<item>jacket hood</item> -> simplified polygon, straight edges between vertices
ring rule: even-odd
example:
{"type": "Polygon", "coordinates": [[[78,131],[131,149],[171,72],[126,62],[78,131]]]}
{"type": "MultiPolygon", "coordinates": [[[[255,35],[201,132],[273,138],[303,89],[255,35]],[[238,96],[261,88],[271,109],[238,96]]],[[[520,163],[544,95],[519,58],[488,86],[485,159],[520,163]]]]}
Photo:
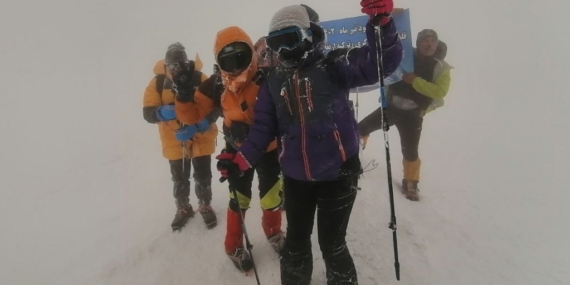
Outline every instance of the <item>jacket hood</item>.
{"type": "Polygon", "coordinates": [[[251,81],[257,70],[257,64],[258,60],[255,51],[253,43],[250,37],[240,28],[236,26],[232,26],[221,30],[217,33],[214,48],[214,55],[217,65],[218,64],[217,59],[220,52],[226,45],[236,42],[242,42],[247,44],[250,48],[252,52],[252,60],[250,64],[243,72],[236,76],[231,75],[222,70],[221,73],[223,82],[231,91],[235,92],[247,83],[251,81]]]}
{"type": "Polygon", "coordinates": [[[162,75],[166,74],[166,70],[165,61],[166,60],[162,59],[158,61],[157,61],[154,66],[153,71],[155,75],[162,75]]]}

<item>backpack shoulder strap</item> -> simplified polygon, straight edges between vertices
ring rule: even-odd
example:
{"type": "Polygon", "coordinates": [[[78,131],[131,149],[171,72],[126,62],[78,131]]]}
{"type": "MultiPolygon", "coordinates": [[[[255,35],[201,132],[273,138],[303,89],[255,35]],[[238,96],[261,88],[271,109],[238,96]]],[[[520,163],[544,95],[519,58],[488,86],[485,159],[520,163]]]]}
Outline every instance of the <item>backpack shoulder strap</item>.
{"type": "Polygon", "coordinates": [[[166,76],[166,65],[164,65],[164,73],[155,75],[156,81],[156,90],[158,93],[158,94],[162,95],[162,92],[164,88],[164,84],[166,76]]]}
{"type": "Polygon", "coordinates": [[[158,74],[155,76],[156,80],[156,91],[159,93],[157,94],[162,94],[162,92],[164,88],[165,74],[158,74]]]}

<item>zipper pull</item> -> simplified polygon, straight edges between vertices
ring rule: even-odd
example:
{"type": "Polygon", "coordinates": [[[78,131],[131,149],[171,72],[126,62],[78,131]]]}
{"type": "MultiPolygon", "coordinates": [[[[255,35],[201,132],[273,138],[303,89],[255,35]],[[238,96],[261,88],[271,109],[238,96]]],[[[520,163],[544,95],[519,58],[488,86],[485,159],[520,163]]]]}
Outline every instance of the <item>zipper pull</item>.
{"type": "Polygon", "coordinates": [[[311,113],[313,109],[312,95],[311,92],[311,86],[310,81],[308,77],[305,77],[304,79],[305,81],[306,93],[308,108],[311,113]]]}
{"type": "Polygon", "coordinates": [[[284,83],[282,87],[280,92],[280,96],[282,96],[287,106],[287,108],[289,112],[291,115],[293,114],[292,111],[287,93],[286,84],[284,83]]]}

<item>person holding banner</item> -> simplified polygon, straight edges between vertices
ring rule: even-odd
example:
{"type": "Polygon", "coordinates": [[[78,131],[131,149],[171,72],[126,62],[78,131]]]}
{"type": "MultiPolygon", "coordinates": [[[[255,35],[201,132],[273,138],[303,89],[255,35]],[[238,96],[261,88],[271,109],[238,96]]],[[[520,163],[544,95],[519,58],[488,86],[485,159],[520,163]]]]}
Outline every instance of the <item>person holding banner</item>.
{"type": "MultiPolygon", "coordinates": [[[[444,98],[447,94],[450,86],[451,78],[450,74],[452,67],[444,60],[447,50],[447,46],[439,40],[437,33],[429,28],[418,33],[414,55],[414,72],[404,74],[402,80],[387,87],[387,121],[390,126],[395,125],[399,132],[403,157],[403,170],[402,191],[406,198],[413,201],[419,201],[418,185],[420,177],[420,168],[421,162],[418,151],[424,115],[436,106],[441,106],[444,98]]],[[[365,148],[369,135],[373,132],[382,129],[381,107],[359,122],[358,126],[363,143],[365,148]]]]}
{"type": "Polygon", "coordinates": [[[260,159],[271,142],[278,138],[279,159],[284,177],[284,188],[287,223],[287,238],[281,253],[281,285],[308,285],[311,281],[313,266],[313,257],[311,247],[311,236],[316,213],[319,245],[326,267],[327,284],[358,284],[357,274],[353,260],[347,246],[345,237],[357,189],[356,181],[362,169],[359,157],[359,140],[356,121],[350,108],[348,97],[350,88],[378,83],[378,68],[376,26],[380,26],[383,62],[386,77],[396,69],[402,59],[402,47],[393,21],[390,14],[393,8],[393,0],[362,0],[361,11],[370,16],[366,31],[368,43],[347,60],[331,59],[324,55],[324,30],[318,25],[311,22],[306,9],[299,5],[288,6],[278,10],[271,20],[269,34],[266,38],[267,47],[279,55],[280,64],[268,74],[258,94],[254,112],[254,120],[247,138],[235,156],[226,158],[228,162],[222,171],[234,175],[246,171],[260,159]]]}

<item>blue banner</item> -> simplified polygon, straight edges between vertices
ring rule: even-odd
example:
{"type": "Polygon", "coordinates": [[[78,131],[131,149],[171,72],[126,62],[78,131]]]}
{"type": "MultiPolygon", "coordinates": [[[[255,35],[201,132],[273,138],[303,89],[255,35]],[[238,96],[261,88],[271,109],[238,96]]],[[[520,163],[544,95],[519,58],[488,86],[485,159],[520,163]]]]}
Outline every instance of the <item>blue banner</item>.
{"type": "MultiPolygon", "coordinates": [[[[326,52],[336,49],[343,48],[350,48],[361,47],[367,43],[366,34],[365,34],[368,15],[321,22],[320,25],[324,30],[327,38],[325,46],[326,52]]],[[[385,79],[385,85],[389,85],[401,80],[403,74],[414,71],[413,60],[413,48],[411,34],[410,14],[409,9],[396,9],[392,14],[403,48],[403,58],[397,70],[385,79]]],[[[357,91],[364,92],[373,90],[378,88],[379,84],[374,85],[359,87],[357,91]]],[[[356,92],[356,90],[351,90],[351,92],[356,92]]]]}

